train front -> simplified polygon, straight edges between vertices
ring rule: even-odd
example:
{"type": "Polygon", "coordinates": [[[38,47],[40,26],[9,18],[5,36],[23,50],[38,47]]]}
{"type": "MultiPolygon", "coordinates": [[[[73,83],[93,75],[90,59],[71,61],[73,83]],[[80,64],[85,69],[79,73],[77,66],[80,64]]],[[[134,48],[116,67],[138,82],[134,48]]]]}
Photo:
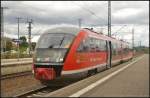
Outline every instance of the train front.
{"type": "Polygon", "coordinates": [[[35,78],[39,80],[52,80],[56,78],[56,77],[60,77],[64,62],[70,47],[75,37],[73,34],[58,32],[53,32],[49,33],[45,33],[41,36],[40,37],[37,43],[33,60],[34,60],[33,65],[33,70],[35,78]]]}

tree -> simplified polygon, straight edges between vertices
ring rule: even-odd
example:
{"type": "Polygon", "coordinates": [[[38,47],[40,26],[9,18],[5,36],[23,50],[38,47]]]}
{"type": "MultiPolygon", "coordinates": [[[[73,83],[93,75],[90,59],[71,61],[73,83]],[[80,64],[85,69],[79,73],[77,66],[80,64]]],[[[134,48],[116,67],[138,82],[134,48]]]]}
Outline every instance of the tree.
{"type": "Polygon", "coordinates": [[[24,42],[26,42],[26,40],[27,40],[25,36],[21,36],[20,39],[21,40],[24,42]]]}
{"type": "Polygon", "coordinates": [[[20,39],[22,42],[20,43],[20,47],[27,48],[28,47],[28,43],[25,41],[27,40],[25,36],[21,36],[20,39]]]}
{"type": "Polygon", "coordinates": [[[26,43],[27,40],[25,36],[21,36],[20,39],[21,42],[19,43],[20,51],[21,53],[25,51],[26,51],[26,50],[28,47],[29,46],[27,42],[26,43]]]}
{"type": "Polygon", "coordinates": [[[6,51],[8,51],[12,49],[12,42],[8,40],[7,42],[6,40],[6,51]]]}

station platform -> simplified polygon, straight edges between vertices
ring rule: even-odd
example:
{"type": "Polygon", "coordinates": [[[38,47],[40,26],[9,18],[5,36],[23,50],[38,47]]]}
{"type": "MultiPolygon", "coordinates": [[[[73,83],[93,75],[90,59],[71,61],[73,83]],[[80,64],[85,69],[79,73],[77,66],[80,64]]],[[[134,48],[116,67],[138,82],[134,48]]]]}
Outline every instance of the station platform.
{"type": "Polygon", "coordinates": [[[75,83],[63,88],[56,91],[50,93],[42,97],[148,97],[149,95],[149,55],[147,54],[145,54],[141,56],[133,59],[132,60],[127,62],[111,68],[112,69],[106,70],[104,71],[92,76],[75,83]]]}

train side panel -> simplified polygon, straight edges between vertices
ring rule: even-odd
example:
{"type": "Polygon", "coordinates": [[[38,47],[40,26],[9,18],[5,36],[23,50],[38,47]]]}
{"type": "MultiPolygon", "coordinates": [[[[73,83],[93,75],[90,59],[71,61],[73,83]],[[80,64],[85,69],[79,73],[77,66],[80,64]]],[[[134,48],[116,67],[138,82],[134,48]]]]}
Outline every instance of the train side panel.
{"type": "MultiPolygon", "coordinates": [[[[103,66],[107,67],[106,66],[107,57],[107,53],[106,49],[105,51],[89,52],[86,52],[86,50],[84,51],[85,50],[78,52],[77,49],[78,49],[80,45],[83,40],[84,39],[88,37],[88,33],[83,31],[81,32],[80,32],[73,44],[71,50],[70,48],[70,52],[69,52],[63,67],[63,73],[68,71],[69,72],[71,73],[69,74],[79,72],[86,71],[96,68],[103,66]]],[[[106,41],[105,42],[106,44],[106,41]]]]}

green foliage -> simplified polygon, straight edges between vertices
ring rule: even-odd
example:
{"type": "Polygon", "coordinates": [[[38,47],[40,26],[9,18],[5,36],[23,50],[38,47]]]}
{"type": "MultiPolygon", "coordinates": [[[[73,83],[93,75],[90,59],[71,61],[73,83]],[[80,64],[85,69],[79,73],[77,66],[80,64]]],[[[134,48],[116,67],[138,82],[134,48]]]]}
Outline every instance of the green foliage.
{"type": "Polygon", "coordinates": [[[133,48],[137,51],[136,52],[146,53],[149,53],[149,47],[141,46],[142,47],[137,47],[133,48]]]}
{"type": "Polygon", "coordinates": [[[21,40],[23,41],[19,44],[20,50],[21,53],[25,51],[26,51],[26,50],[28,47],[29,46],[27,42],[26,43],[27,40],[25,36],[21,36],[20,39],[21,40]]]}
{"type": "MultiPolygon", "coordinates": [[[[9,38],[3,38],[0,40],[5,40],[6,44],[6,52],[2,53],[1,54],[1,59],[8,59],[17,58],[18,56],[18,52],[17,54],[18,49],[16,45],[11,42],[13,41],[9,38]],[[15,51],[13,52],[11,51],[15,51]],[[16,51],[16,54],[15,52],[16,51]]],[[[22,40],[20,44],[19,42],[20,57],[19,55],[20,58],[25,58],[32,57],[32,54],[30,57],[30,55],[26,53],[26,51],[29,45],[27,44],[29,43],[25,41],[27,41],[25,36],[20,37],[20,40],[22,40]]],[[[37,43],[31,43],[34,45],[32,45],[34,49],[36,44],[37,43]]],[[[4,44],[4,42],[1,43],[4,44]]]]}
{"type": "Polygon", "coordinates": [[[19,44],[21,48],[22,47],[26,47],[27,48],[29,46],[27,42],[23,42],[19,44]]]}
{"type": "Polygon", "coordinates": [[[6,51],[10,51],[12,48],[12,42],[10,41],[6,41],[6,51]]]}
{"type": "Polygon", "coordinates": [[[26,40],[27,40],[25,36],[21,36],[20,39],[21,40],[24,42],[26,42],[26,40]]]}

